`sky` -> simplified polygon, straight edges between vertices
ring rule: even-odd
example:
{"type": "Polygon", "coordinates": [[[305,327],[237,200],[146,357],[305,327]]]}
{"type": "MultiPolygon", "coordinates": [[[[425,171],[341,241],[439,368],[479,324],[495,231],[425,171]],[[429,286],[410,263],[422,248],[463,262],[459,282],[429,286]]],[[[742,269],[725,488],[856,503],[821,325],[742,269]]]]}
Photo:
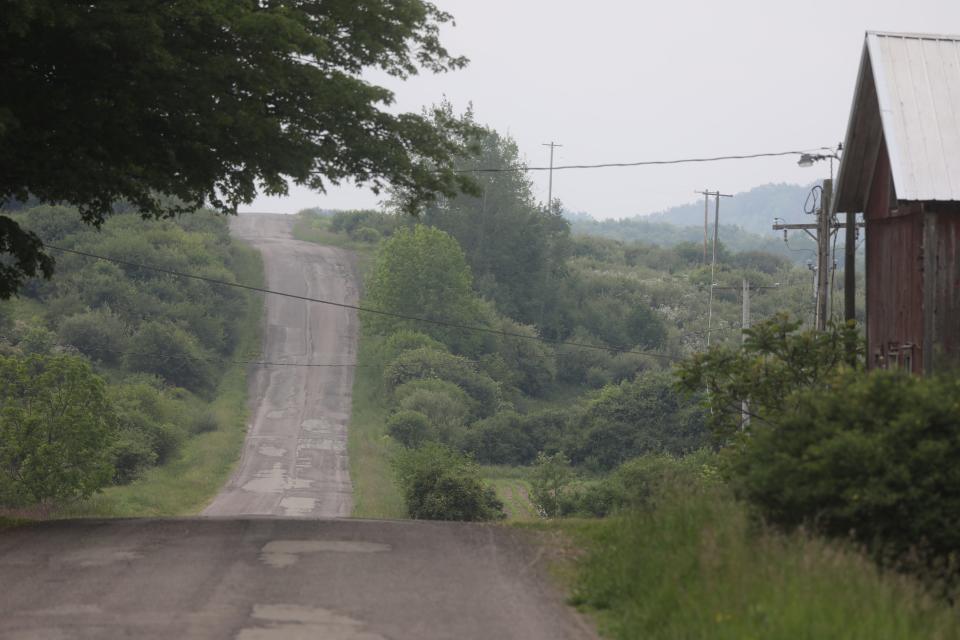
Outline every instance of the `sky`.
{"type": "MultiPolygon", "coordinates": [[[[672,0],[653,2],[647,0],[435,0],[434,4],[453,15],[457,25],[443,28],[443,43],[454,54],[470,58],[467,69],[439,75],[420,75],[404,82],[388,79],[399,109],[412,112],[447,98],[460,112],[472,103],[477,121],[513,137],[529,166],[547,165],[550,152],[543,143],[558,142],[555,164],[626,162],[802,150],[836,146],[844,137],[866,30],[960,34],[960,2],[954,0],[672,0]]],[[[696,200],[695,190],[711,189],[734,194],[768,182],[807,183],[828,176],[827,164],[800,169],[794,157],[701,164],[554,172],[554,194],[569,211],[583,211],[599,219],[636,216],[696,200]]],[[[295,187],[286,198],[259,198],[242,211],[293,212],[310,207],[333,209],[376,207],[381,198],[362,188],[343,186],[322,194],[295,187]]],[[[534,192],[539,200],[547,199],[547,173],[532,173],[534,192]]]]}

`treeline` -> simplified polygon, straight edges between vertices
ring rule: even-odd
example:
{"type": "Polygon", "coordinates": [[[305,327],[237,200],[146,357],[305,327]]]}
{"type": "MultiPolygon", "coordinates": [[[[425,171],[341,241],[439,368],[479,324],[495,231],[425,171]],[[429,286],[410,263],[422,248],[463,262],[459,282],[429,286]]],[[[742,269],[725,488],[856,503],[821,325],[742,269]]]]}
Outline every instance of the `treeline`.
{"type": "MultiPolygon", "coordinates": [[[[189,436],[219,428],[219,417],[206,408],[238,344],[241,323],[255,300],[241,290],[69,253],[57,253],[57,274],[51,281],[29,281],[19,300],[0,303],[3,414],[0,420],[4,444],[19,443],[2,449],[0,503],[12,504],[88,495],[102,484],[104,469],[109,469],[105,481],[120,484],[131,482],[149,468],[170,460],[189,436]],[[33,429],[59,429],[66,449],[83,437],[98,437],[87,480],[57,481],[50,473],[52,448],[40,448],[27,433],[33,429]],[[80,412],[88,395],[97,398],[96,413],[103,429],[80,429],[77,421],[42,412],[54,395],[61,394],[80,412]],[[24,472],[26,464],[39,465],[33,476],[24,472]]],[[[203,211],[174,221],[146,221],[134,214],[118,214],[109,219],[99,231],[82,223],[75,209],[37,205],[15,213],[18,222],[50,245],[230,282],[256,275],[260,267],[256,253],[231,242],[224,218],[203,211]]]]}

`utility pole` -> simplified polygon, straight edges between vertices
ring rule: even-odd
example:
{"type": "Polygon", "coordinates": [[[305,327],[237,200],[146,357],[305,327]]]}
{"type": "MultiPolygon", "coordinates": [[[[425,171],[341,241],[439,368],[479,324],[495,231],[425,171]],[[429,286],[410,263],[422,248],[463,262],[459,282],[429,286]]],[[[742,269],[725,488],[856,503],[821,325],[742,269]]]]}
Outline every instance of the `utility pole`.
{"type": "Polygon", "coordinates": [[[820,331],[825,331],[829,320],[830,273],[831,269],[830,241],[832,234],[832,213],[831,209],[832,189],[832,180],[824,180],[821,201],[821,206],[818,212],[817,240],[818,246],[817,298],[815,328],[820,331]]]}
{"type": "Polygon", "coordinates": [[[855,292],[856,284],[855,263],[857,226],[856,221],[856,213],[847,212],[846,217],[844,275],[844,317],[845,321],[855,320],[856,314],[855,292]]]}
{"type": "Polygon", "coordinates": [[[708,242],[708,221],[709,199],[709,192],[705,190],[702,192],[698,192],[704,194],[704,225],[703,248],[703,264],[707,264],[708,242]]]}
{"type": "Polygon", "coordinates": [[[554,156],[554,152],[555,148],[564,146],[551,141],[550,143],[546,143],[542,145],[550,148],[549,170],[548,193],[548,212],[552,212],[552,198],[553,178],[554,156]]]}
{"type": "Polygon", "coordinates": [[[704,194],[707,199],[711,195],[715,197],[715,214],[713,234],[713,241],[711,267],[711,274],[708,309],[708,320],[706,344],[708,349],[711,342],[712,324],[714,289],[715,285],[716,259],[718,239],[719,213],[720,197],[732,198],[734,195],[726,194],[721,194],[719,191],[711,192],[705,189],[704,194]]]}
{"type": "Polygon", "coordinates": [[[842,225],[832,222],[832,179],[824,180],[820,207],[817,213],[818,218],[816,224],[773,224],[773,230],[784,231],[785,237],[788,230],[803,230],[817,243],[817,266],[815,275],[816,295],[815,326],[817,330],[825,330],[829,319],[829,290],[831,263],[830,241],[833,234],[843,228],[847,228],[848,245],[846,249],[849,262],[845,283],[849,288],[845,295],[845,314],[851,314],[848,318],[852,317],[853,295],[855,284],[850,284],[850,279],[853,275],[853,258],[849,257],[851,252],[855,250],[855,241],[850,240],[851,235],[855,235],[855,228],[863,227],[864,223],[856,223],[854,218],[851,229],[851,219],[848,215],[846,223],[842,225]]]}
{"type": "MultiPolygon", "coordinates": [[[[747,331],[750,327],[750,286],[745,277],[742,281],[742,321],[741,325],[742,329],[741,339],[742,345],[746,343],[747,331]]],[[[749,426],[750,419],[747,400],[743,399],[741,405],[741,430],[745,431],[749,426]]]]}

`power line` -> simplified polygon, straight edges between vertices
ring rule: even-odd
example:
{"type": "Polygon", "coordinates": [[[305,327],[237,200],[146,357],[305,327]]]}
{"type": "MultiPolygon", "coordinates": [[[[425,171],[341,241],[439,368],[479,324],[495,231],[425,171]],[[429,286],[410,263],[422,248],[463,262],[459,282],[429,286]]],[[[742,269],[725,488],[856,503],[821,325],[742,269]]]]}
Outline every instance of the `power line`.
{"type": "Polygon", "coordinates": [[[139,269],[147,270],[183,278],[201,281],[216,285],[236,288],[331,306],[366,313],[430,324],[463,330],[472,331],[513,338],[536,341],[557,346],[568,346],[614,353],[648,356],[678,362],[678,357],[655,352],[632,350],[623,350],[584,343],[548,339],[540,336],[532,336],[472,325],[466,325],[448,321],[426,318],[364,307],[273,290],[240,283],[229,282],[207,277],[100,255],[72,249],[68,249],[44,243],[44,247],[52,250],[139,269]]]}
{"type": "Polygon", "coordinates": [[[574,170],[655,166],[716,162],[721,161],[741,160],[798,155],[802,156],[810,151],[791,150],[791,151],[770,152],[747,154],[661,160],[651,160],[631,162],[616,162],[592,164],[577,164],[550,166],[523,166],[457,169],[455,173],[498,173],[544,171],[574,170]]]}

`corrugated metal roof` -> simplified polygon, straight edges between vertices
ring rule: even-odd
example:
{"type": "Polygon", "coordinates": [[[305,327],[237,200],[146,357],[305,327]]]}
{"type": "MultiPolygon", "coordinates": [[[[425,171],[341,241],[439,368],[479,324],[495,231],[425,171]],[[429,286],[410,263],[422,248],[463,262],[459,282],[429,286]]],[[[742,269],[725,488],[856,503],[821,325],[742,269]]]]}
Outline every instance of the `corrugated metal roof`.
{"type": "Polygon", "coordinates": [[[868,32],[837,185],[836,211],[862,211],[882,135],[888,149],[897,199],[912,201],[960,201],[960,36],[868,32]]]}

